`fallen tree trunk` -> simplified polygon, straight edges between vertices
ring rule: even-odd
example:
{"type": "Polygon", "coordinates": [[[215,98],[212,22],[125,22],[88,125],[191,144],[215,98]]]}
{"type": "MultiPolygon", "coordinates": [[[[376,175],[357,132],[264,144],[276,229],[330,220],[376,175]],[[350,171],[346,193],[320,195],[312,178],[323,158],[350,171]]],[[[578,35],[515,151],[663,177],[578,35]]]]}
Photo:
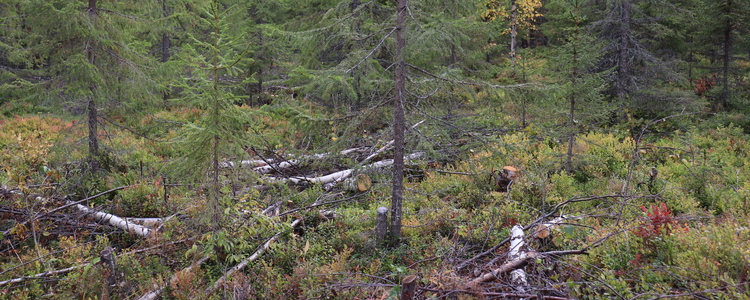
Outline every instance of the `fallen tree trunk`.
{"type": "MultiPolygon", "coordinates": [[[[204,291],[204,297],[209,298],[214,291],[222,285],[223,285],[227,278],[237,272],[245,268],[247,264],[257,259],[262,254],[269,249],[271,244],[283,233],[279,232],[272,237],[259,249],[249,257],[245,259],[237,265],[232,268],[228,271],[213,284],[204,291]]],[[[291,223],[292,229],[298,225],[302,222],[302,219],[298,219],[291,223]]]]}
{"type": "MultiPolygon", "coordinates": [[[[374,153],[370,155],[360,162],[359,164],[363,164],[370,160],[389,148],[394,144],[394,140],[390,140],[390,141],[386,143],[386,145],[382,147],[374,153]]],[[[423,121],[418,122],[410,127],[410,129],[414,129],[415,128],[426,121],[426,119],[421,120],[423,121]]]]}
{"type": "MultiPolygon", "coordinates": [[[[268,177],[272,180],[284,182],[290,182],[294,184],[302,184],[306,183],[317,184],[324,184],[337,183],[353,175],[354,169],[345,170],[318,177],[294,177],[286,178],[268,177]]],[[[364,167],[365,169],[376,168],[381,168],[389,166],[393,164],[393,159],[388,159],[370,164],[364,167]]],[[[422,152],[416,152],[405,157],[405,160],[410,160],[420,158],[424,153],[422,152]]]]}
{"type": "MultiPolygon", "coordinates": [[[[135,234],[141,237],[148,237],[151,232],[149,228],[139,225],[135,224],[115,215],[98,211],[88,208],[81,204],[77,204],[76,207],[77,209],[85,214],[93,215],[94,219],[101,222],[106,222],[113,226],[124,230],[129,233],[135,234]]],[[[69,200],[69,204],[74,202],[70,201],[69,200]]]]}
{"type": "MultiPolygon", "coordinates": [[[[274,161],[272,160],[268,160],[268,162],[264,160],[241,160],[243,161],[239,161],[239,165],[243,167],[249,167],[253,168],[268,165],[268,163],[272,163],[274,161]]],[[[222,168],[231,168],[235,167],[235,162],[229,161],[227,162],[223,162],[219,163],[219,167],[222,168]]]]}
{"type": "MultiPolygon", "coordinates": [[[[43,213],[39,213],[31,217],[23,222],[17,224],[16,226],[24,226],[31,220],[37,220],[42,217],[47,216],[64,209],[69,207],[74,206],[87,201],[118,190],[124,189],[131,186],[120,186],[100,193],[77,201],[66,201],[66,204],[51,210],[43,213]]],[[[3,231],[3,235],[8,235],[13,228],[3,231]]],[[[44,199],[43,197],[39,196],[34,198],[36,201],[40,201],[44,199]]],[[[23,194],[16,192],[10,192],[16,195],[24,196],[23,194]]],[[[57,197],[53,199],[58,199],[57,197]]]]}
{"type": "MultiPolygon", "coordinates": [[[[511,231],[511,242],[508,259],[510,261],[525,259],[526,253],[524,249],[525,245],[524,237],[525,237],[523,228],[519,225],[515,225],[511,231]]],[[[520,267],[510,272],[512,282],[515,286],[517,291],[520,293],[525,293],[528,284],[525,271],[522,267],[520,267]]]]}
{"type": "MultiPolygon", "coordinates": [[[[254,171],[261,174],[267,174],[273,172],[274,170],[285,169],[298,165],[302,161],[320,159],[325,158],[331,154],[314,154],[312,155],[308,155],[302,156],[297,159],[292,159],[283,161],[279,163],[266,164],[257,166],[258,167],[253,168],[254,171]]],[[[339,152],[340,155],[347,155],[356,152],[360,152],[364,150],[360,148],[351,148],[339,152]]]]}

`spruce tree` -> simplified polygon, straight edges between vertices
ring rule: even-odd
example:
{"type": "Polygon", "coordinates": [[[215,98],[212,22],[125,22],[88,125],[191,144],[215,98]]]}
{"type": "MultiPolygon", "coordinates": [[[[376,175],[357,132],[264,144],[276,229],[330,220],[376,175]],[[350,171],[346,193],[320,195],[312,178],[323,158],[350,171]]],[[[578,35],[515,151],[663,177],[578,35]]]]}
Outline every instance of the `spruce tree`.
{"type": "Polygon", "coordinates": [[[577,133],[582,132],[586,126],[591,126],[600,121],[608,115],[607,107],[601,101],[601,93],[603,86],[603,78],[604,72],[595,72],[595,65],[601,55],[601,47],[594,37],[587,34],[581,25],[586,20],[581,9],[586,0],[571,0],[569,1],[556,1],[554,5],[558,5],[562,15],[555,16],[567,25],[564,32],[567,42],[559,48],[556,68],[559,72],[561,85],[559,88],[562,96],[562,100],[567,100],[568,106],[566,135],[568,142],[564,168],[568,175],[573,174],[573,150],[577,133]]]}
{"type": "Polygon", "coordinates": [[[18,2],[13,5],[15,16],[4,15],[12,19],[18,17],[17,21],[11,21],[10,25],[17,28],[2,45],[2,54],[18,68],[9,69],[14,82],[2,86],[2,93],[23,90],[19,96],[27,101],[38,99],[45,101],[44,105],[60,109],[59,101],[76,111],[86,111],[87,118],[89,159],[92,169],[97,169],[100,163],[101,145],[99,138],[99,125],[104,119],[100,112],[106,104],[133,99],[147,99],[147,96],[122,97],[123,94],[134,95],[147,95],[151,90],[148,71],[149,60],[145,58],[139,45],[134,43],[133,37],[144,23],[140,15],[144,13],[139,7],[128,1],[106,2],[88,0],[85,4],[79,1],[18,2]]]}
{"type": "Polygon", "coordinates": [[[214,229],[218,228],[221,224],[224,206],[222,202],[222,187],[227,186],[220,175],[220,160],[241,158],[249,146],[253,144],[255,137],[249,134],[246,128],[252,125],[253,116],[245,109],[241,109],[234,104],[239,98],[230,92],[236,84],[229,79],[242,72],[237,66],[244,60],[251,60],[246,57],[248,44],[240,52],[234,49],[241,38],[228,35],[230,25],[226,20],[231,14],[236,13],[235,7],[231,6],[225,9],[218,0],[214,0],[201,10],[205,17],[201,21],[211,29],[207,40],[201,40],[191,34],[192,45],[186,45],[179,55],[185,66],[185,79],[179,87],[183,89],[184,99],[189,105],[204,111],[200,119],[185,126],[180,137],[176,142],[184,151],[184,155],[171,166],[177,174],[205,184],[210,210],[210,221],[214,229]]]}

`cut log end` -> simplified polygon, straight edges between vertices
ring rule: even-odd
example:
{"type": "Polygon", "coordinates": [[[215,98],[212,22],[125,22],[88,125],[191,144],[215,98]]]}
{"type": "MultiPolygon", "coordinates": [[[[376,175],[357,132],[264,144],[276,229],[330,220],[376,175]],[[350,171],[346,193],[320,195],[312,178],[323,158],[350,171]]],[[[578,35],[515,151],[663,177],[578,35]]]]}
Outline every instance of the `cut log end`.
{"type": "Polygon", "coordinates": [[[360,174],[353,178],[348,179],[344,184],[347,190],[358,192],[363,192],[367,191],[371,188],[372,184],[370,177],[365,174],[360,174]]]}
{"type": "Polygon", "coordinates": [[[500,172],[493,171],[491,175],[491,180],[494,181],[497,191],[502,192],[507,192],[512,184],[517,180],[519,171],[516,167],[508,166],[504,166],[500,172]]]}

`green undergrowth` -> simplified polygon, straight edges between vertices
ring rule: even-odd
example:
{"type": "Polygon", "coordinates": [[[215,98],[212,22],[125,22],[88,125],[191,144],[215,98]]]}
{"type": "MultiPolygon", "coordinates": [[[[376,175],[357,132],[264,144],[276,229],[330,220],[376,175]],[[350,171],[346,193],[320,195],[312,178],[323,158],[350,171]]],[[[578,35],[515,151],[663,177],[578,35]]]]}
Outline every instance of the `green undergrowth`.
{"type": "MultiPolygon", "coordinates": [[[[260,190],[245,188],[258,184],[257,176],[229,171],[222,173],[224,213],[218,230],[205,216],[205,191],[200,185],[167,176],[163,164],[186,150],[164,141],[176,137],[175,129],[161,129],[157,140],[114,129],[106,130],[108,161],[103,172],[86,174],[84,129],[79,122],[46,115],[5,118],[0,125],[0,155],[4,164],[0,178],[4,188],[20,187],[22,191],[62,197],[58,190],[76,191],[75,197],[83,197],[119,187],[127,187],[92,201],[88,205],[123,216],[142,217],[176,216],[147,240],[101,227],[79,230],[44,219],[34,224],[24,224],[8,216],[0,225],[5,235],[0,260],[0,281],[76,266],[81,267],[50,280],[32,280],[7,286],[0,293],[14,299],[102,299],[107,292],[111,299],[136,298],[164,284],[163,299],[196,299],[227,270],[253,253],[279,232],[267,251],[212,296],[235,295],[256,299],[379,299],[397,292],[401,277],[419,275],[419,285],[434,290],[457,289],[476,275],[473,269],[454,270],[455,265],[506,240],[513,225],[525,226],[557,207],[554,217],[567,215],[566,224],[556,227],[549,239],[529,239],[529,248],[540,251],[587,249],[589,254],[540,259],[527,266],[528,273],[549,283],[548,287],[580,299],[627,298],[650,294],[674,295],[696,293],[719,299],[747,299],[750,270],[750,236],[748,220],[750,189],[748,138],[740,127],[704,124],[654,132],[640,137],[627,131],[594,131],[578,136],[573,147],[573,172],[566,175],[563,164],[568,144],[541,134],[546,129],[535,127],[492,134],[482,147],[460,149],[459,159],[448,163],[425,160],[411,161],[411,168],[420,175],[406,182],[402,240],[387,236],[380,242],[375,233],[377,207],[390,207],[390,177],[385,173],[372,173],[373,189],[364,193],[339,192],[331,194],[318,185],[305,188],[276,184],[260,190]],[[108,288],[103,281],[107,269],[95,261],[105,246],[114,246],[118,254],[118,285],[108,288]],[[271,218],[259,215],[263,209],[281,200],[281,211],[351,197],[348,201],[271,218]],[[506,166],[516,167],[520,171],[509,192],[501,191],[492,179],[506,166]],[[199,267],[178,273],[203,256],[210,259],[199,267]],[[295,219],[304,219],[297,228],[289,226],[295,219]],[[320,209],[332,210],[336,216],[325,215],[320,209]]],[[[250,129],[264,136],[264,143],[277,150],[299,151],[300,129],[321,125],[316,113],[301,114],[301,105],[264,107],[250,129]]],[[[38,212],[55,208],[55,201],[9,195],[3,198],[3,207],[38,212]]],[[[195,121],[203,111],[172,108],[131,123],[195,121]]],[[[308,130],[311,145],[332,141],[339,126],[331,122],[328,129],[308,130]]],[[[507,245],[478,260],[478,265],[506,252],[507,245]]],[[[499,118],[498,124],[518,122],[512,118],[499,118]]],[[[439,297],[438,292],[424,292],[425,297],[439,297]]]]}

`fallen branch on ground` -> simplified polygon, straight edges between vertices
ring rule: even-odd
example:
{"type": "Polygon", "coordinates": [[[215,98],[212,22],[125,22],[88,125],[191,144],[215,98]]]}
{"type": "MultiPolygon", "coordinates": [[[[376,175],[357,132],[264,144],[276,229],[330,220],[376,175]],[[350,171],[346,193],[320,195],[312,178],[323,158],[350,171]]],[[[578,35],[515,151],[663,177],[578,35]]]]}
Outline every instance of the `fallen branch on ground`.
{"type": "MultiPolygon", "coordinates": [[[[283,232],[278,232],[272,237],[259,249],[249,257],[245,259],[237,265],[232,268],[228,271],[212,285],[204,291],[204,296],[207,298],[219,287],[224,284],[227,278],[237,272],[245,268],[247,264],[257,259],[263,253],[270,248],[271,243],[275,241],[283,232]]],[[[291,225],[292,229],[301,223],[302,219],[296,219],[291,225]]]]}
{"type": "Polygon", "coordinates": [[[509,261],[495,269],[478,277],[466,284],[466,288],[470,290],[475,287],[480,283],[490,281],[503,275],[523,267],[530,262],[538,258],[554,256],[572,255],[579,254],[588,254],[586,249],[580,250],[571,250],[557,251],[541,252],[531,251],[527,252],[521,257],[509,261]]]}
{"type": "MultiPolygon", "coordinates": [[[[188,267],[176,273],[170,280],[168,284],[172,285],[176,284],[180,277],[177,275],[189,273],[194,268],[198,267],[208,260],[208,256],[205,256],[200,259],[192,264],[188,267]]],[[[139,300],[155,300],[159,298],[165,289],[167,284],[165,284],[157,289],[146,294],[139,298],[139,300]]]]}

